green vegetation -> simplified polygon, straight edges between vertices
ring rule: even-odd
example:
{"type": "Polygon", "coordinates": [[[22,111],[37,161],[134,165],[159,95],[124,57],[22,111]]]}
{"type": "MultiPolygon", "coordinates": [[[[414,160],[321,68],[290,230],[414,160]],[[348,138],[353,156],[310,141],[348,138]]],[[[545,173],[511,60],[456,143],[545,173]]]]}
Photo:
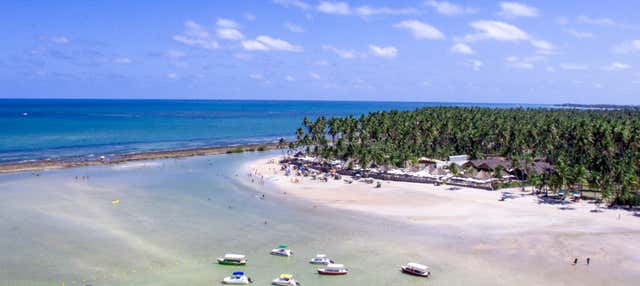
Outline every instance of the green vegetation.
{"type": "Polygon", "coordinates": [[[245,150],[241,147],[235,147],[237,148],[230,149],[226,151],[227,154],[238,153],[243,153],[245,150]]]}
{"type": "Polygon", "coordinates": [[[266,150],[266,147],[262,145],[258,147],[257,148],[256,150],[261,152],[266,150]]]}
{"type": "Polygon", "coordinates": [[[514,166],[520,166],[528,176],[529,183],[542,188],[579,190],[585,187],[601,190],[604,197],[618,204],[638,204],[638,179],[640,175],[640,109],[599,110],[551,109],[503,109],[448,107],[431,107],[412,111],[375,112],[359,117],[329,118],[321,117],[313,121],[305,118],[296,133],[298,140],[289,147],[303,147],[311,154],[328,159],[343,159],[353,165],[356,161],[361,167],[382,166],[404,166],[417,158],[425,156],[443,159],[450,155],[467,154],[476,159],[491,155],[503,156],[514,162],[514,166]],[[536,174],[528,170],[529,163],[536,159],[543,159],[555,166],[555,172],[548,174],[536,174]]]}

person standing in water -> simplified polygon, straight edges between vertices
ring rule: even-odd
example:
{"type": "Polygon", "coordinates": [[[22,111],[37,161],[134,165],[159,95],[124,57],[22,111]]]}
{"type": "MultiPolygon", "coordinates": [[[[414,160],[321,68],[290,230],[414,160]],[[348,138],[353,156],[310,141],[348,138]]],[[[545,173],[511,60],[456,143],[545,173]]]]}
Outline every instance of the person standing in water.
{"type": "Polygon", "coordinates": [[[578,258],[575,258],[573,262],[573,265],[576,265],[578,262],[578,258]]]}

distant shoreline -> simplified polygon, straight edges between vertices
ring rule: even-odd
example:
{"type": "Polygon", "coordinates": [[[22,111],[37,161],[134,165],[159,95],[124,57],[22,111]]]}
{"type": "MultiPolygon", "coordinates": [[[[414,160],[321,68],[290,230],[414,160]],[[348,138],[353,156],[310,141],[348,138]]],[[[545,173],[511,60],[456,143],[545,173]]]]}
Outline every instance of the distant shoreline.
{"type": "Polygon", "coordinates": [[[179,158],[197,156],[215,155],[231,153],[238,153],[252,151],[263,151],[274,150],[278,148],[278,143],[259,143],[235,145],[202,147],[194,148],[143,152],[118,155],[108,159],[104,159],[99,156],[94,159],[86,160],[61,159],[47,160],[40,160],[25,162],[18,162],[0,163],[0,173],[8,173],[57,169],[91,166],[118,164],[133,161],[179,158]]]}

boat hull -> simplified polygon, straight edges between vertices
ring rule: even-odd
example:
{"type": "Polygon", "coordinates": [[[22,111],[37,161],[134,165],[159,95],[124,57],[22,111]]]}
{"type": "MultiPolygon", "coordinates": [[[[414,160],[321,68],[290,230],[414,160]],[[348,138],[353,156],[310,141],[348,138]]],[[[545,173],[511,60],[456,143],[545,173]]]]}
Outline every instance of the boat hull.
{"type": "Polygon", "coordinates": [[[222,280],[222,284],[235,285],[247,285],[253,282],[251,278],[244,276],[241,278],[239,278],[227,277],[222,280]]]}
{"type": "Polygon", "coordinates": [[[430,272],[426,272],[422,273],[420,272],[414,271],[411,269],[405,267],[401,267],[401,271],[406,274],[407,274],[420,277],[428,277],[430,276],[430,272]]]}
{"type": "Polygon", "coordinates": [[[340,275],[344,275],[348,274],[348,271],[331,271],[317,270],[318,274],[323,275],[333,275],[335,276],[340,275]]]}
{"type": "Polygon", "coordinates": [[[239,266],[243,266],[246,265],[247,261],[246,260],[240,261],[228,261],[221,259],[219,259],[217,260],[218,264],[223,265],[239,266]]]}

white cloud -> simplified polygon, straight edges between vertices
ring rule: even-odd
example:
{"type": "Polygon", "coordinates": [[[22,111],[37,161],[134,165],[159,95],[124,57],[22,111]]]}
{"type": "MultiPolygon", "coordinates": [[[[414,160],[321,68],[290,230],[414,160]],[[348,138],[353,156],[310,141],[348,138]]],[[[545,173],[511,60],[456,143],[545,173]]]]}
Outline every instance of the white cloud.
{"type": "Polygon", "coordinates": [[[542,40],[531,40],[530,43],[535,47],[541,50],[550,50],[554,49],[554,46],[550,43],[546,41],[542,40]]]}
{"type": "Polygon", "coordinates": [[[569,63],[561,63],[559,67],[564,70],[586,70],[589,68],[585,65],[569,63]]]}
{"type": "Polygon", "coordinates": [[[230,28],[220,28],[216,30],[218,38],[229,40],[240,40],[244,38],[244,36],[241,32],[236,29],[230,28]]]}
{"type": "Polygon", "coordinates": [[[286,75],[284,78],[285,80],[291,82],[295,81],[295,78],[294,77],[290,75],[286,75]]]}
{"type": "Polygon", "coordinates": [[[629,69],[632,67],[628,64],[619,62],[613,62],[608,65],[602,67],[603,70],[608,71],[619,71],[629,69]]]}
{"type": "Polygon", "coordinates": [[[380,57],[389,58],[393,58],[397,56],[397,54],[398,50],[394,47],[392,46],[384,47],[373,45],[369,45],[370,52],[374,55],[380,57]]]}
{"type": "Polygon", "coordinates": [[[264,44],[258,41],[252,40],[248,40],[246,41],[242,41],[242,45],[245,50],[254,51],[263,51],[270,50],[264,44]]]}
{"type": "Polygon", "coordinates": [[[62,36],[55,36],[50,38],[50,41],[57,44],[66,44],[70,42],[70,39],[68,37],[62,36]]]}
{"type": "Polygon", "coordinates": [[[514,41],[529,40],[530,36],[525,32],[517,27],[513,25],[502,22],[496,21],[489,21],[484,20],[480,21],[476,21],[471,23],[471,27],[478,31],[478,33],[466,35],[465,39],[469,41],[475,41],[479,40],[492,39],[500,41],[514,41]]]}
{"type": "Polygon", "coordinates": [[[506,18],[525,17],[538,17],[538,12],[537,8],[526,5],[521,3],[515,2],[501,2],[500,5],[501,10],[498,14],[506,18]]]}
{"type": "Polygon", "coordinates": [[[481,61],[476,59],[470,59],[472,60],[468,60],[463,63],[465,66],[469,67],[475,71],[479,71],[482,67],[485,64],[481,61]]]}
{"type": "Polygon", "coordinates": [[[615,53],[629,53],[640,52],[640,40],[631,40],[633,41],[629,41],[621,43],[613,47],[612,51],[615,53]]]}
{"type": "Polygon", "coordinates": [[[300,33],[304,32],[304,29],[300,26],[289,22],[285,22],[287,23],[284,23],[284,27],[288,30],[295,33],[300,33]]]}
{"type": "Polygon", "coordinates": [[[280,5],[284,7],[293,7],[304,10],[307,10],[311,8],[311,5],[303,1],[299,0],[273,0],[273,3],[280,5]]]}
{"type": "Polygon", "coordinates": [[[506,65],[509,67],[519,69],[531,69],[535,68],[536,63],[540,62],[545,60],[545,58],[540,56],[526,57],[522,57],[510,56],[505,59],[506,65]]]}
{"type": "Polygon", "coordinates": [[[319,80],[321,79],[321,76],[314,72],[310,72],[309,75],[311,77],[314,79],[319,80]]]}
{"type": "Polygon", "coordinates": [[[416,20],[406,20],[401,22],[399,22],[392,26],[396,28],[409,30],[415,38],[420,39],[442,39],[445,37],[443,33],[436,28],[426,23],[416,20]]]}
{"type": "Polygon", "coordinates": [[[303,47],[291,44],[286,41],[280,39],[269,37],[270,36],[261,35],[256,38],[256,40],[251,40],[243,41],[242,44],[243,48],[250,51],[259,50],[265,51],[270,50],[280,51],[299,52],[303,52],[303,47]]]}
{"type": "Polygon", "coordinates": [[[402,8],[398,9],[386,7],[379,7],[361,6],[355,9],[356,14],[364,17],[384,14],[393,15],[397,15],[414,14],[418,13],[418,10],[411,8],[402,8]]]}
{"type": "Polygon", "coordinates": [[[196,46],[205,49],[213,50],[218,48],[220,46],[218,44],[209,33],[206,28],[193,21],[189,20],[184,23],[185,29],[183,33],[178,35],[174,35],[173,38],[175,41],[191,46],[196,46]]]}
{"type": "Polygon", "coordinates": [[[504,22],[483,20],[481,21],[477,21],[470,23],[471,27],[475,29],[478,33],[465,35],[463,40],[471,42],[490,39],[500,41],[514,42],[525,41],[530,43],[534,47],[538,49],[538,53],[545,54],[550,54],[555,47],[550,43],[544,40],[536,39],[532,37],[527,33],[516,26],[504,22]]]}
{"type": "Polygon", "coordinates": [[[586,38],[593,38],[594,36],[592,33],[588,32],[584,32],[578,31],[571,29],[565,29],[565,32],[577,38],[585,39],[586,38]]]}
{"type": "Polygon", "coordinates": [[[218,27],[229,28],[239,28],[240,26],[239,24],[232,20],[222,18],[218,18],[216,22],[216,24],[218,27]]]}
{"type": "Polygon", "coordinates": [[[474,54],[475,52],[469,45],[462,43],[455,43],[451,48],[451,52],[456,53],[468,55],[474,54]]]}
{"type": "Polygon", "coordinates": [[[341,49],[335,47],[331,45],[324,45],[322,46],[323,50],[324,50],[332,52],[339,56],[339,57],[347,59],[352,59],[360,56],[357,52],[353,50],[341,49]]]}
{"type": "Polygon", "coordinates": [[[171,72],[173,73],[168,73],[166,74],[167,78],[174,80],[178,78],[178,74],[171,72]]]}
{"type": "Polygon", "coordinates": [[[476,13],[476,9],[471,8],[452,3],[447,1],[441,1],[432,0],[425,2],[425,4],[432,7],[440,14],[451,16],[465,14],[471,14],[476,13]]]}
{"type": "Polygon", "coordinates": [[[248,76],[252,79],[257,80],[263,80],[264,78],[265,77],[261,74],[251,74],[248,76]]]}
{"type": "Polygon", "coordinates": [[[402,8],[378,7],[369,6],[365,5],[357,7],[351,7],[347,2],[333,1],[320,1],[316,8],[320,12],[328,14],[339,15],[355,15],[363,17],[366,17],[378,15],[397,15],[416,14],[420,12],[417,9],[413,8],[402,8]]]}
{"type": "Polygon", "coordinates": [[[256,16],[254,14],[250,13],[245,13],[244,15],[245,19],[249,20],[247,21],[252,21],[256,20],[256,16]]]}
{"type": "Polygon", "coordinates": [[[317,7],[317,10],[323,13],[341,15],[349,15],[351,12],[351,10],[348,3],[345,2],[321,1],[317,7]]]}
{"type": "Polygon", "coordinates": [[[257,37],[257,41],[261,42],[271,49],[276,50],[285,51],[298,52],[302,52],[303,48],[300,46],[293,45],[283,40],[262,35],[257,37]]]}
{"type": "Polygon", "coordinates": [[[131,64],[133,61],[129,58],[123,57],[119,57],[121,58],[116,58],[112,61],[116,64],[131,64]]]}
{"type": "Polygon", "coordinates": [[[587,24],[597,25],[606,26],[612,26],[616,25],[615,21],[609,18],[592,18],[588,16],[582,15],[581,15],[577,18],[578,22],[579,22],[587,24]]]}

